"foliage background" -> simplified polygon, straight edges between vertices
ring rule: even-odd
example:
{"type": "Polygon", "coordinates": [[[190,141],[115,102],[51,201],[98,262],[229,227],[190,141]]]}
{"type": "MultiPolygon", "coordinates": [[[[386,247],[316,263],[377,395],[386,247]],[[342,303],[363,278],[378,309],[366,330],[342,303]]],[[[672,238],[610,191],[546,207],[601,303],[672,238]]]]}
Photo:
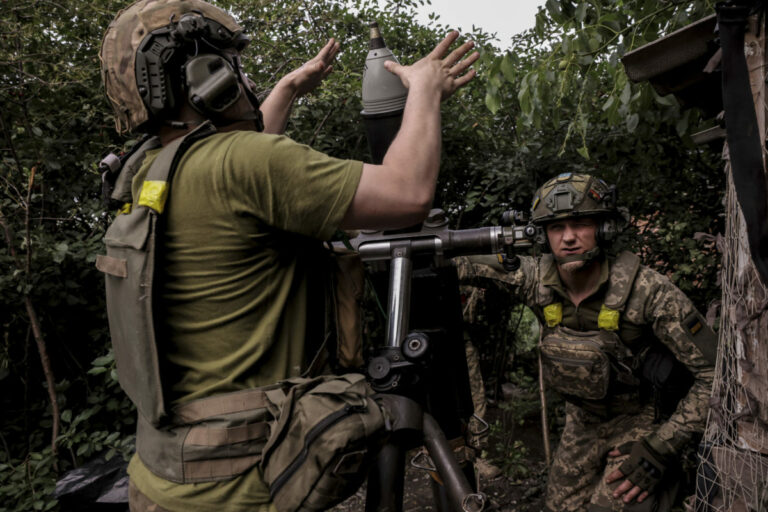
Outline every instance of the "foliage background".
{"type": "MultiPolygon", "coordinates": [[[[101,35],[124,1],[2,0],[0,12],[0,244],[0,511],[52,510],[58,504],[49,496],[57,476],[97,455],[128,455],[132,449],[133,409],[116,384],[105,313],[102,278],[92,265],[111,216],[102,206],[97,163],[107,150],[117,151],[137,141],[118,139],[100,85],[98,51],[101,35]]],[[[691,144],[689,134],[703,123],[695,112],[682,112],[673,98],[659,97],[646,85],[629,84],[619,60],[625,52],[713,11],[711,2],[600,0],[585,2],[548,0],[533,30],[518,35],[510,52],[495,51],[486,32],[470,34],[480,48],[479,77],[443,106],[444,137],[442,167],[436,202],[451,213],[454,227],[465,228],[498,222],[507,208],[527,209],[534,189],[554,174],[566,171],[592,172],[618,185],[621,201],[631,209],[633,221],[625,244],[641,252],[646,262],[668,274],[704,310],[718,295],[716,250],[693,241],[694,232],[721,232],[723,180],[718,152],[691,144]]],[[[415,0],[389,0],[384,10],[371,0],[221,0],[217,3],[235,13],[254,38],[245,59],[250,74],[265,94],[273,82],[317,51],[329,36],[344,44],[335,72],[320,90],[297,103],[287,132],[295,139],[337,156],[367,160],[367,147],[360,119],[360,85],[368,38],[367,21],[378,19],[389,47],[407,64],[428,52],[447,29],[434,20],[427,28],[414,23],[415,0]]],[[[515,344],[515,325],[497,312],[479,339],[484,374],[496,384],[506,379],[510,351],[531,352],[530,342],[515,344]]]]}

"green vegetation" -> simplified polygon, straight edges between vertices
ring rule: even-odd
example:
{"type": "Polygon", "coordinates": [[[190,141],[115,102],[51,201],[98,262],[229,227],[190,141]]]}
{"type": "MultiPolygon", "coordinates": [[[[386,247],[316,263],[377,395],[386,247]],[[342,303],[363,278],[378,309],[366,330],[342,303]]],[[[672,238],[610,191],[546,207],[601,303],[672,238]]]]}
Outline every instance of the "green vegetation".
{"type": "MultiPolygon", "coordinates": [[[[125,1],[3,1],[0,68],[0,411],[0,511],[52,510],[56,505],[49,495],[57,476],[96,455],[125,456],[132,450],[133,409],[116,384],[103,298],[103,281],[93,264],[111,215],[102,208],[97,163],[104,153],[136,142],[117,138],[101,88],[97,51],[104,29],[125,1]]],[[[618,184],[621,198],[634,214],[632,231],[642,236],[629,242],[648,262],[670,275],[704,309],[716,295],[717,253],[693,240],[694,233],[721,231],[722,175],[718,153],[692,145],[688,135],[701,122],[694,112],[681,112],[674,99],[657,97],[647,85],[628,84],[618,59],[626,51],[712,11],[710,2],[659,2],[634,0],[548,1],[546,9],[539,12],[536,29],[519,35],[507,54],[493,49],[485,32],[471,34],[482,54],[478,79],[445,104],[443,162],[436,202],[451,213],[455,227],[465,228],[499,222],[501,212],[510,208],[527,209],[532,191],[548,177],[562,171],[590,171],[618,184]]],[[[378,19],[390,48],[407,64],[429,51],[447,29],[436,22],[425,28],[414,23],[415,0],[390,1],[384,14],[374,1],[220,0],[219,4],[234,12],[254,38],[245,59],[250,74],[264,94],[277,77],[302,63],[331,36],[343,42],[343,52],[332,76],[318,92],[298,102],[287,132],[295,139],[337,156],[367,159],[367,147],[360,119],[360,84],[368,34],[367,20],[378,19]]],[[[510,354],[530,354],[532,336],[523,311],[499,297],[490,315],[508,315],[489,323],[487,340],[480,346],[486,376],[493,387],[508,378],[510,354]]]]}

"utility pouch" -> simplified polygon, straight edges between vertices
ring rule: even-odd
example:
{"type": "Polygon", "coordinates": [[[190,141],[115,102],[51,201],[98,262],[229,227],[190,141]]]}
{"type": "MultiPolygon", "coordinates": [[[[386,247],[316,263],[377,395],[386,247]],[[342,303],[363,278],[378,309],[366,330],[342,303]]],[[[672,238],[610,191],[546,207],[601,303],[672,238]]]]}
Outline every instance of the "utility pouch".
{"type": "Polygon", "coordinates": [[[274,389],[266,391],[268,409],[272,411],[276,419],[270,425],[270,435],[262,454],[260,466],[275,506],[281,512],[325,510],[351,496],[363,482],[367,473],[366,469],[372,462],[385,438],[385,417],[380,406],[372,399],[373,392],[361,374],[349,374],[342,376],[324,376],[311,379],[296,378],[283,381],[274,389]]]}
{"type": "Polygon", "coordinates": [[[577,331],[561,326],[553,329],[542,338],[540,349],[542,359],[544,379],[547,386],[563,394],[589,400],[600,400],[606,398],[611,380],[611,360],[608,354],[615,354],[619,347],[623,347],[616,333],[609,331],[577,331]]]}
{"type": "Polygon", "coordinates": [[[364,269],[362,260],[357,252],[342,252],[336,251],[333,255],[334,266],[333,271],[334,281],[333,294],[338,343],[336,356],[340,366],[344,368],[357,368],[362,367],[364,363],[362,351],[362,303],[364,295],[365,279],[364,269]]]}
{"type": "Polygon", "coordinates": [[[665,418],[671,415],[676,408],[678,403],[688,392],[694,381],[694,377],[685,365],[679,361],[675,357],[666,347],[654,346],[648,352],[642,365],[642,376],[652,387],[658,419],[665,418]]]}

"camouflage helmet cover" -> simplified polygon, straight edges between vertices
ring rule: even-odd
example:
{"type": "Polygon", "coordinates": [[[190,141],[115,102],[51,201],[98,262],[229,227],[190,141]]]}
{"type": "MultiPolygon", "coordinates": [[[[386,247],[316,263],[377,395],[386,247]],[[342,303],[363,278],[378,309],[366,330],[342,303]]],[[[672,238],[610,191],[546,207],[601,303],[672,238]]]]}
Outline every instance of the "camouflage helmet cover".
{"type": "Polygon", "coordinates": [[[121,10],[110,24],[103,38],[100,53],[102,76],[106,94],[115,114],[116,129],[120,134],[134,130],[150,119],[150,115],[139,93],[136,75],[136,53],[145,37],[153,31],[170,25],[171,21],[186,13],[195,12],[217,22],[227,29],[234,33],[242,32],[242,28],[231,15],[222,9],[200,0],[139,0],[125,9],[121,10]]]}
{"type": "Polygon", "coordinates": [[[534,224],[540,225],[550,221],[566,218],[593,215],[618,215],[616,204],[615,189],[609,186],[602,180],[587,174],[569,173],[563,173],[549,180],[537,190],[532,203],[531,214],[531,219],[534,224]]]}

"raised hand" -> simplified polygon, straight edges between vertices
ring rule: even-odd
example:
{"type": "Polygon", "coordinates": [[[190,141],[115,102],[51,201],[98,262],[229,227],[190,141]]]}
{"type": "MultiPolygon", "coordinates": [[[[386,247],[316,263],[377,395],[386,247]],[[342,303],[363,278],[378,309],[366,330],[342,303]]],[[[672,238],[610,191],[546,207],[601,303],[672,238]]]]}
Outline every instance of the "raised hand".
{"type": "Polygon", "coordinates": [[[332,63],[339,52],[340,46],[332,37],[316,56],[306,62],[301,66],[284,77],[294,89],[296,97],[304,95],[312,91],[332,72],[333,68],[332,63]]]}
{"type": "Polygon", "coordinates": [[[470,41],[466,42],[445,56],[453,43],[459,36],[458,32],[454,31],[449,34],[436,46],[432,52],[412,65],[404,66],[392,61],[385,62],[386,69],[395,74],[401,79],[406,88],[421,87],[434,90],[444,100],[449,97],[458,89],[473,79],[476,75],[475,69],[468,69],[479,58],[479,54],[475,52],[464,58],[474,46],[474,42],[470,41]]]}

